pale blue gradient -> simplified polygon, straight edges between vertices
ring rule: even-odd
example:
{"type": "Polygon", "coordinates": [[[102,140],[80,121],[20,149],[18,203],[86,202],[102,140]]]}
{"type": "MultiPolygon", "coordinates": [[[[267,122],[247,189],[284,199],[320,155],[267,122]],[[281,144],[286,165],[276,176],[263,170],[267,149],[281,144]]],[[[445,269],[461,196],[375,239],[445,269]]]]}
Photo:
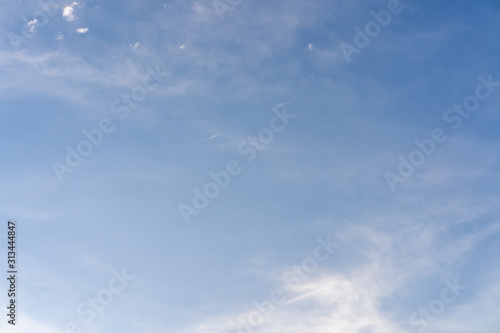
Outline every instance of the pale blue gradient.
{"type": "MultiPolygon", "coordinates": [[[[500,81],[500,4],[497,0],[421,1],[401,0],[402,11],[348,64],[338,45],[353,42],[355,30],[373,19],[370,12],[386,9],[388,1],[243,1],[220,19],[211,1],[191,0],[77,2],[74,22],[62,18],[63,2],[57,13],[15,52],[9,43],[9,33],[22,34],[22,27],[40,8],[36,0],[0,3],[0,147],[3,157],[0,167],[0,234],[6,233],[7,218],[15,219],[19,226],[19,332],[64,332],[67,322],[84,320],[75,312],[78,306],[107,286],[113,271],[124,269],[136,278],[89,323],[81,324],[81,332],[236,333],[240,316],[255,310],[253,303],[268,299],[275,288],[287,289],[280,275],[313,254],[319,237],[330,236],[341,245],[297,290],[289,292],[290,302],[277,308],[267,321],[253,332],[378,333],[419,332],[409,321],[410,315],[439,297],[446,281],[456,278],[468,288],[424,331],[440,333],[492,333],[500,330],[498,255],[499,251],[500,87],[455,131],[442,119],[445,111],[475,92],[478,75],[500,81]],[[448,139],[392,193],[383,174],[397,170],[399,154],[407,157],[416,147],[413,140],[427,138],[435,127],[445,128],[448,139]],[[184,222],[177,205],[191,202],[194,190],[211,181],[209,173],[223,170],[229,160],[239,160],[242,170],[188,225],[184,222]],[[97,128],[101,119],[110,118],[115,127],[82,163],[59,182],[52,168],[53,161],[64,163],[67,145],[74,148],[85,138],[81,131],[97,128]],[[288,101],[287,111],[297,116],[249,163],[238,152],[238,145],[269,125],[273,108],[288,101]],[[122,121],[112,108],[112,102],[144,82],[148,69],[158,67],[170,74],[122,121]],[[77,34],[76,29],[89,27],[87,34],[77,34]]],[[[0,331],[15,331],[1,320],[0,331]]],[[[8,287],[3,279],[0,294],[8,287]]]]}

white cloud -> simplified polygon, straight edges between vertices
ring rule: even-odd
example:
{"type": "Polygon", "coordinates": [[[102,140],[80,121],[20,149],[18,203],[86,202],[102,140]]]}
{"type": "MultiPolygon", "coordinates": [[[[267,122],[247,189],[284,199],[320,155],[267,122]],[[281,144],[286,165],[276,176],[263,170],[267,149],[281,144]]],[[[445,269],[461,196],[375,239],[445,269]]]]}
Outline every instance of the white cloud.
{"type": "Polygon", "coordinates": [[[60,40],[64,39],[65,36],[60,32],[59,32],[57,37],[56,40],[60,40]]]}
{"type": "Polygon", "coordinates": [[[35,19],[30,21],[27,23],[27,28],[30,33],[35,31],[37,27],[38,21],[39,20],[35,19]]]}
{"type": "Polygon", "coordinates": [[[240,325],[249,320],[248,326],[252,332],[282,333],[280,332],[301,333],[311,332],[320,333],[355,333],[359,332],[382,333],[401,333],[401,329],[379,309],[380,299],[390,290],[386,283],[380,283],[376,270],[366,270],[367,275],[360,274],[356,276],[347,277],[340,274],[327,274],[303,283],[298,289],[290,289],[285,286],[280,288],[284,293],[285,302],[276,304],[270,308],[268,302],[259,299],[257,303],[262,304],[263,314],[266,319],[262,323],[262,316],[255,314],[256,308],[251,306],[247,311],[209,319],[181,332],[212,333],[220,333],[229,331],[240,332],[248,332],[240,325]]]}
{"type": "Polygon", "coordinates": [[[184,44],[180,46],[179,49],[181,49],[181,50],[185,48],[187,45],[188,44],[184,44]]]}
{"type": "Polygon", "coordinates": [[[311,42],[308,46],[308,48],[311,52],[312,51],[314,46],[313,45],[311,42]]]}
{"type": "Polygon", "coordinates": [[[88,32],[89,30],[89,28],[87,27],[85,28],[79,28],[75,30],[78,34],[84,34],[88,32]]]}
{"type": "Polygon", "coordinates": [[[73,21],[77,19],[76,15],[74,13],[74,7],[78,6],[79,4],[78,2],[74,2],[70,5],[65,7],[62,14],[63,18],[67,21],[73,21]]]}
{"type": "MultiPolygon", "coordinates": [[[[358,224],[337,230],[342,244],[349,244],[349,251],[365,259],[356,267],[345,266],[339,262],[337,267],[344,272],[324,271],[316,277],[307,279],[297,288],[293,289],[283,283],[278,284],[278,289],[284,291],[285,301],[274,305],[273,310],[269,310],[266,321],[248,329],[241,328],[240,332],[293,333],[406,333],[408,325],[405,320],[416,308],[410,307],[401,311],[402,315],[383,308],[384,302],[395,300],[394,295],[403,295],[404,299],[419,292],[411,287],[440,272],[440,275],[454,276],[453,270],[443,272],[441,264],[455,261],[474,248],[490,235],[496,234],[500,229],[500,223],[496,223],[482,231],[462,236],[456,243],[444,246],[441,241],[444,225],[433,226],[418,222],[428,215],[420,216],[399,215],[395,216],[379,216],[367,224],[358,224]],[[381,231],[381,226],[386,224],[394,226],[389,230],[381,231]]],[[[244,311],[227,313],[207,318],[180,332],[211,333],[238,332],[238,326],[248,318],[253,318],[254,323],[263,321],[255,314],[256,308],[252,301],[244,311]]],[[[497,325],[498,321],[491,312],[476,321],[472,315],[472,309],[482,302],[494,308],[495,297],[491,296],[486,300],[483,296],[489,295],[486,291],[477,302],[465,305],[455,304],[449,309],[454,313],[459,313],[464,322],[472,319],[488,328],[497,325]]],[[[472,328],[458,331],[453,316],[443,316],[440,320],[442,327],[448,330],[435,330],[444,333],[458,332],[463,333],[473,332],[472,328]]],[[[267,297],[256,298],[264,312],[269,308],[269,302],[262,303],[267,297]]],[[[496,283],[494,289],[496,296],[500,290],[500,285],[496,283]]],[[[476,311],[473,316],[479,317],[482,312],[476,311]]],[[[455,206],[446,209],[455,210],[455,206]]],[[[496,277],[490,281],[498,281],[496,277]]],[[[404,304],[398,303],[404,308],[404,304]]],[[[484,332],[489,330],[478,330],[484,332]]]]}
{"type": "Polygon", "coordinates": [[[68,6],[63,9],[63,15],[62,13],[63,18],[67,21],[73,21],[77,18],[76,17],[74,14],[74,10],[72,7],[68,6]]]}

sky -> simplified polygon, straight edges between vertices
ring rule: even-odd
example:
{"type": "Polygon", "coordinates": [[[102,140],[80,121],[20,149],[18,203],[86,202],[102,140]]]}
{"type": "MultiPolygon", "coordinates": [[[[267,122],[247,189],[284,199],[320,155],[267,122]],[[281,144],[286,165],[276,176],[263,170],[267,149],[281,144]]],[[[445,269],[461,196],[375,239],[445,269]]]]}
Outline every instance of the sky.
{"type": "Polygon", "coordinates": [[[165,333],[414,333],[491,333],[500,331],[500,269],[497,264],[500,247],[500,137],[498,133],[500,92],[500,2],[496,0],[458,1],[247,0],[43,1],[24,0],[0,2],[0,185],[0,253],[3,276],[7,276],[7,220],[16,222],[17,285],[15,326],[8,323],[8,279],[0,281],[1,332],[119,333],[138,332],[165,333]]]}

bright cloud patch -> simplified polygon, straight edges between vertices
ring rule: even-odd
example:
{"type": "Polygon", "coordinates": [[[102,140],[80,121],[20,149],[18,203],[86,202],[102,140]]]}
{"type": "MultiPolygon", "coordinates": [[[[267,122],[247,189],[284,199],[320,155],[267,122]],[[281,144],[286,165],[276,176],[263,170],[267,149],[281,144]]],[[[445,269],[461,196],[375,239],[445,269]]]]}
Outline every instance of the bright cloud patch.
{"type": "Polygon", "coordinates": [[[80,28],[76,29],[76,32],[79,34],[84,34],[88,32],[89,30],[89,28],[85,27],[87,28],[80,28]]]}
{"type": "Polygon", "coordinates": [[[252,309],[247,313],[241,313],[210,319],[185,331],[201,333],[246,332],[256,332],[279,333],[283,332],[296,333],[356,333],[360,332],[381,333],[400,333],[398,327],[384,314],[379,309],[379,301],[387,287],[378,284],[376,279],[350,278],[336,274],[330,274],[310,281],[297,288],[291,289],[284,286],[280,289],[284,292],[282,296],[284,301],[276,304],[266,300],[256,301],[257,307],[252,309]]]}
{"type": "Polygon", "coordinates": [[[30,33],[35,31],[36,28],[38,24],[38,20],[36,19],[32,20],[27,23],[27,29],[30,33]]]}
{"type": "Polygon", "coordinates": [[[74,7],[78,6],[79,5],[77,2],[73,2],[70,6],[66,6],[63,10],[62,17],[67,21],[73,21],[77,19],[76,15],[74,13],[74,7]]]}

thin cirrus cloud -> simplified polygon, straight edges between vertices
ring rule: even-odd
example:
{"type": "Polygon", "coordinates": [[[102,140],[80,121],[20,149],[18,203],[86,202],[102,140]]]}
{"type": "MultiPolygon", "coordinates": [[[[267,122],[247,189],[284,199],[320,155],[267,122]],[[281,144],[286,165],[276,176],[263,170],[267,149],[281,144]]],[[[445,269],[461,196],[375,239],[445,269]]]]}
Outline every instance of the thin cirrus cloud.
{"type": "MultiPolygon", "coordinates": [[[[393,323],[377,309],[378,296],[367,285],[363,286],[353,280],[343,276],[332,274],[310,281],[294,291],[282,290],[294,298],[286,304],[276,307],[268,317],[266,321],[251,328],[252,332],[262,332],[279,333],[283,332],[302,333],[314,332],[321,333],[367,332],[380,333],[401,333],[397,326],[393,323]]],[[[243,318],[247,318],[253,311],[249,311],[211,319],[182,331],[182,333],[192,332],[203,333],[244,332],[249,330],[240,329],[243,318]]]]}

